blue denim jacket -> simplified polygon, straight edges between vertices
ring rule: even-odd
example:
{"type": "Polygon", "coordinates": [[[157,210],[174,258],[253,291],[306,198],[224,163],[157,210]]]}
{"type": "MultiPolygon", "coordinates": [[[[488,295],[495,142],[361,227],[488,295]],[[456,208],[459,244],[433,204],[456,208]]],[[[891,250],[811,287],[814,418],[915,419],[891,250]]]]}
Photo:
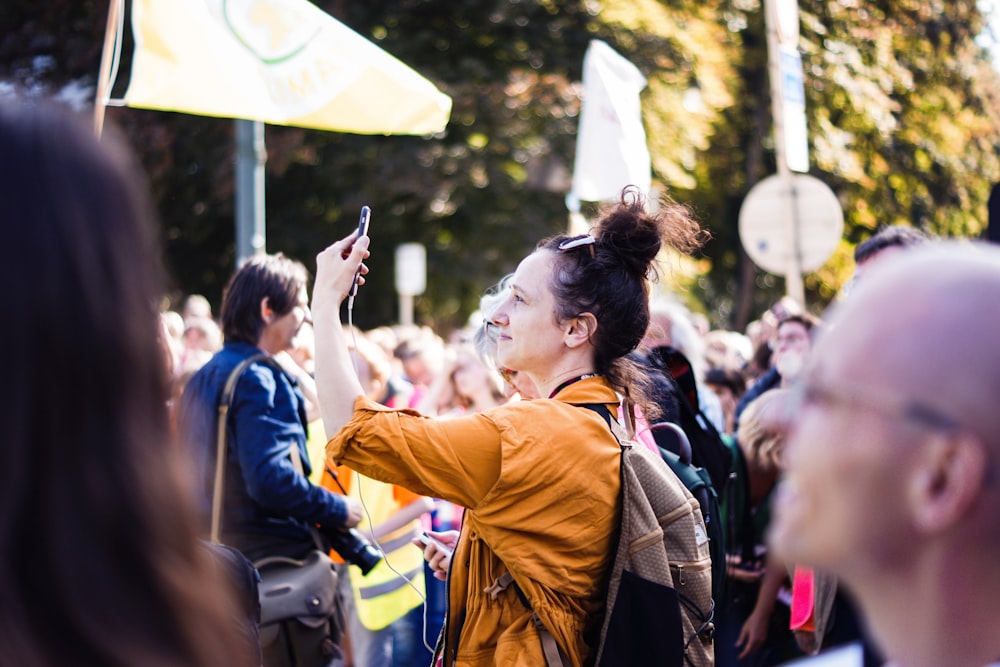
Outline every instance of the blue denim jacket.
{"type": "MultiPolygon", "coordinates": [[[[300,555],[314,544],[308,526],[316,523],[328,527],[342,526],[347,516],[344,498],[309,482],[310,467],[306,446],[305,401],[294,379],[265,363],[252,363],[237,382],[228,419],[228,442],[222,522],[222,542],[242,550],[252,561],[268,555],[300,555]],[[298,448],[305,476],[295,470],[289,454],[292,446],[298,448]]],[[[230,373],[243,360],[263,351],[247,343],[228,343],[192,377],[183,392],[179,416],[179,435],[182,443],[190,451],[195,467],[199,503],[206,529],[209,525],[216,461],[216,422],[220,398],[230,373]]]]}

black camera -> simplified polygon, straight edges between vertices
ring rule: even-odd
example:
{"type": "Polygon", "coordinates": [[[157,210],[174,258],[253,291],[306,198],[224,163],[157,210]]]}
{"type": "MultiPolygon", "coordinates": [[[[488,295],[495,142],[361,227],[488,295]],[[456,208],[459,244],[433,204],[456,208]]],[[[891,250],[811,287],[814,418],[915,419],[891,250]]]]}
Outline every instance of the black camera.
{"type": "Polygon", "coordinates": [[[331,547],[347,562],[358,567],[363,575],[367,575],[383,557],[382,553],[374,547],[356,530],[352,529],[328,529],[323,532],[331,547]]]}

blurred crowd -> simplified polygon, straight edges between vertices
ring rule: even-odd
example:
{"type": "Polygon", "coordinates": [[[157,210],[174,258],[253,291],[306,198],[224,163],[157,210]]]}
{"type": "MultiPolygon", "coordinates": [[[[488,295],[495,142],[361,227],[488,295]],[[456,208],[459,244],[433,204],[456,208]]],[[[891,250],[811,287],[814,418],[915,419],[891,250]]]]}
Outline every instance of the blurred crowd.
{"type": "MultiPolygon", "coordinates": [[[[747,472],[739,480],[749,501],[745,508],[754,527],[749,536],[735,535],[728,543],[730,580],[727,604],[717,603],[717,664],[776,664],[801,654],[789,625],[792,577],[788,576],[766,580],[766,529],[770,495],[777,483],[781,443],[760,398],[769,390],[790,386],[804,368],[819,322],[791,299],[783,297],[741,332],[710,328],[706,317],[673,300],[651,303],[650,325],[639,350],[673,349],[689,361],[695,380],[694,411],[734,449],[747,472]],[[767,585],[759,605],[757,596],[763,582],[767,585]]],[[[499,367],[483,339],[489,312],[475,311],[465,328],[443,335],[425,326],[385,326],[366,331],[351,330],[350,345],[356,369],[369,398],[387,406],[409,408],[430,416],[446,418],[482,411],[512,401],[538,398],[536,389],[515,371],[499,367]]],[[[222,337],[208,301],[197,293],[184,299],[180,310],[161,313],[172,369],[174,402],[178,401],[187,380],[223,346],[222,337]]],[[[457,530],[463,509],[439,499],[421,499],[401,489],[365,478],[361,500],[367,503],[387,487],[390,501],[382,522],[400,512],[418,518],[424,528],[437,532],[457,530]]],[[[427,608],[425,620],[420,597],[412,597],[393,613],[393,621],[412,635],[408,644],[434,646],[444,615],[444,585],[428,568],[424,581],[427,608]]],[[[314,481],[335,491],[351,485],[352,471],[346,467],[329,468],[324,455],[325,436],[317,407],[306,393],[309,422],[309,448],[314,481]]],[[[307,383],[314,372],[314,334],[310,322],[304,322],[289,350],[276,356],[289,373],[307,383]]],[[[351,578],[345,571],[345,598],[358,600],[349,606],[356,656],[371,645],[357,638],[374,631],[364,627],[357,610],[368,602],[351,591],[351,578]]],[[[390,641],[376,657],[358,658],[357,666],[393,664],[390,641]]],[[[368,538],[377,543],[383,537],[365,520],[368,538]]],[[[493,296],[503,290],[502,282],[481,304],[488,311],[493,296]]],[[[771,564],[771,573],[782,571],[779,564],[771,564]]],[[[354,588],[365,584],[355,575],[354,588]]]]}
{"type": "Polygon", "coordinates": [[[579,665],[590,661],[591,637],[569,631],[599,620],[621,482],[606,471],[623,458],[610,409],[619,404],[621,422],[636,418],[636,439],[651,453],[699,472],[697,536],[712,542],[712,607],[706,636],[720,667],[776,665],[846,646],[846,665],[995,667],[1000,646],[992,630],[1000,597],[996,401],[1000,364],[996,341],[1000,254],[995,247],[935,240],[907,226],[886,226],[855,248],[856,273],[824,320],[784,297],[742,331],[710,330],[707,318],[672,300],[647,303],[649,267],[658,252],[666,221],[697,236],[683,206],[650,216],[628,190],[588,235],[549,238],[483,298],[463,329],[446,333],[415,325],[346,330],[336,318],[348,290],[365,279],[368,238],[346,237],[320,253],[312,314],[304,266],[281,255],[258,255],[236,269],[217,316],[203,295],[189,295],[178,311],[156,312],[164,278],[144,188],[126,151],[96,141],[78,122],[52,109],[0,109],[0,145],[10,157],[0,184],[13,213],[1,220],[20,241],[5,247],[0,269],[10,285],[34,271],[35,290],[14,290],[11,366],[16,390],[4,405],[3,606],[0,652],[12,664],[259,665],[297,664],[368,667],[428,665],[457,605],[481,619],[450,638],[476,664],[494,664],[496,654],[539,657],[546,628],[579,665]],[[278,646],[264,636],[253,576],[271,556],[294,558],[333,546],[339,577],[320,567],[339,591],[343,611],[308,620],[319,650],[308,658],[285,650],[303,629],[290,622],[278,646]],[[224,550],[206,542],[206,499],[225,496],[224,550]],[[566,495],[592,492],[586,511],[564,511],[566,495]],[[558,609],[545,628],[529,597],[558,609]],[[462,593],[455,594],[450,551],[460,555],[462,593]],[[535,552],[549,545],[562,546],[564,560],[535,552]],[[581,595],[565,595],[560,587],[575,576],[581,595]],[[632,412],[630,390],[644,399],[632,412]]]}

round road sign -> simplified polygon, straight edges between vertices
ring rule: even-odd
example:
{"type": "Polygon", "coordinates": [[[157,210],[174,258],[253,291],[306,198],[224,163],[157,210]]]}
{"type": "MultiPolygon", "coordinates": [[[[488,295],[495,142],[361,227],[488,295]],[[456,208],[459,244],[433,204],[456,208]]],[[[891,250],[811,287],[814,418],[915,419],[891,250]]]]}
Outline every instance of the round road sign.
{"type": "Polygon", "coordinates": [[[791,174],[787,180],[778,175],[772,175],[759,182],[751,189],[742,205],[739,216],[739,233],[744,249],[756,265],[769,272],[783,276],[795,270],[795,257],[799,256],[798,268],[804,273],[819,269],[836,250],[843,232],[843,211],[838,199],[832,190],[820,180],[806,174],[791,174]],[[798,231],[798,244],[793,239],[787,217],[793,211],[798,231]]]}

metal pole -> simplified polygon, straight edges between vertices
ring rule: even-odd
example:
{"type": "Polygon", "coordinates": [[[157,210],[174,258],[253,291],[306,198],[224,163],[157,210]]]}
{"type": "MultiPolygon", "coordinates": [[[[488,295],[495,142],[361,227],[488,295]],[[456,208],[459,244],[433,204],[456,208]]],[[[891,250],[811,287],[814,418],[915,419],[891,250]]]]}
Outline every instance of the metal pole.
{"type": "Polygon", "coordinates": [[[113,83],[110,79],[111,73],[115,66],[113,59],[116,43],[118,25],[122,9],[122,0],[112,0],[109,4],[109,10],[104,40],[95,100],[94,123],[94,132],[99,139],[102,135],[103,127],[107,105],[113,83]]]}
{"type": "Polygon", "coordinates": [[[777,0],[765,0],[765,21],[767,41],[771,105],[774,131],[777,172],[787,196],[785,200],[787,204],[785,219],[788,236],[793,250],[785,276],[786,284],[786,294],[804,306],[805,300],[801,268],[802,264],[797,199],[793,173],[789,169],[787,161],[784,120],[780,43],[777,24],[777,0]]]}
{"type": "Polygon", "coordinates": [[[399,315],[400,325],[407,326],[413,325],[414,321],[414,296],[410,294],[404,294],[400,293],[398,296],[399,300],[399,315]]]}
{"type": "Polygon", "coordinates": [[[236,119],[236,171],[235,175],[236,249],[236,258],[237,266],[250,257],[265,252],[265,193],[264,170],[266,159],[263,122],[240,119],[236,119]]]}

